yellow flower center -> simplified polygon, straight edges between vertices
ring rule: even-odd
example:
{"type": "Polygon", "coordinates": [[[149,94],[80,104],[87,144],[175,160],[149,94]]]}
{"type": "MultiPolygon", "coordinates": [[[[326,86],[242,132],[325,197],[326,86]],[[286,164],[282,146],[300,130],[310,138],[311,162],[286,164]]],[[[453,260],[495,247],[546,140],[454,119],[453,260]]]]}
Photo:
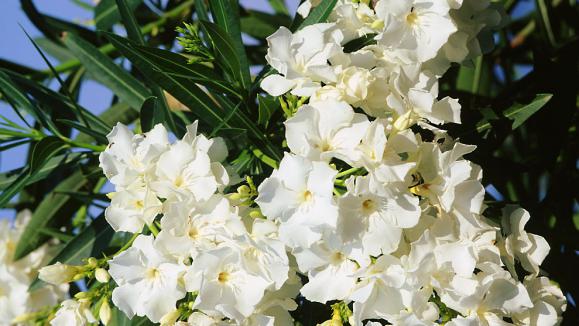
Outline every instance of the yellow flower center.
{"type": "Polygon", "coordinates": [[[313,195],[308,189],[301,194],[301,198],[300,199],[302,203],[310,202],[313,198],[313,195]]]}
{"type": "Polygon", "coordinates": [[[410,25],[414,25],[417,23],[418,19],[419,18],[417,14],[414,10],[414,6],[413,8],[412,6],[411,11],[406,17],[406,22],[410,25]]]}
{"type": "Polygon", "coordinates": [[[375,211],[376,210],[376,206],[375,202],[371,199],[366,199],[368,200],[363,201],[362,206],[362,210],[366,213],[371,213],[375,211]]]}
{"type": "Polygon", "coordinates": [[[146,272],[146,278],[149,279],[149,280],[158,278],[160,275],[160,273],[158,269],[154,268],[149,268],[146,272]]]}
{"type": "Polygon", "coordinates": [[[180,187],[184,184],[184,180],[182,176],[179,175],[176,179],[175,178],[174,184],[176,187],[180,187]]]}
{"type": "Polygon", "coordinates": [[[230,274],[228,272],[224,271],[218,274],[218,282],[219,282],[223,284],[228,282],[230,278],[230,274]]]}

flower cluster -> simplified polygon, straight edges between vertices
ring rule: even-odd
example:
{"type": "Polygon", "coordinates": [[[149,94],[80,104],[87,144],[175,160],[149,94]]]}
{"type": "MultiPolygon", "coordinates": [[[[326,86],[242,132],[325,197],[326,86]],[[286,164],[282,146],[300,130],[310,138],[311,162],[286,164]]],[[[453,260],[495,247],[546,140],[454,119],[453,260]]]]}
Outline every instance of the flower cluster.
{"type": "Polygon", "coordinates": [[[31,216],[30,211],[26,210],[17,214],[15,225],[11,225],[10,221],[6,219],[0,220],[0,325],[10,325],[16,323],[21,319],[33,319],[37,316],[43,315],[45,308],[56,305],[63,297],[69,286],[48,286],[29,292],[29,288],[36,277],[39,268],[47,263],[53,251],[51,246],[45,245],[37,249],[18,261],[13,260],[15,247],[21,236],[23,230],[31,216]]]}
{"type": "MultiPolygon", "coordinates": [[[[546,239],[523,230],[530,217],[526,210],[511,205],[500,207],[500,214],[486,217],[481,168],[463,157],[476,149],[449,137],[442,129],[444,123],[460,123],[460,104],[451,97],[439,98],[438,80],[452,63],[465,64],[482,53],[487,33],[502,22],[503,15],[487,0],[339,0],[326,23],[311,24],[294,33],[283,27],[268,38],[267,62],[277,71],[261,81],[262,90],[281,99],[301,97],[291,111],[286,106],[285,137],[288,149],[278,166],[257,188],[250,177],[236,192],[229,189],[242,181],[222,162],[229,156],[223,139],[198,135],[196,124],[190,125],[184,137],[172,143],[166,130],[160,123],[147,133],[135,134],[120,123],[108,134],[109,145],[100,157],[101,168],[115,188],[105,215],[113,230],[134,233],[131,244],[111,257],[96,263],[88,273],[104,284],[111,284],[110,299],[115,306],[130,318],[140,315],[160,324],[273,326],[293,325],[292,311],[304,300],[332,305],[335,314],[324,325],[381,325],[381,321],[396,325],[556,325],[567,303],[560,289],[541,274],[540,266],[550,249],[546,239]]],[[[91,323],[95,319],[87,309],[87,293],[64,302],[51,323],[57,325],[91,323]]],[[[305,0],[298,13],[306,17],[321,1],[305,0]]],[[[106,322],[109,294],[105,290],[104,298],[106,322]]]]}

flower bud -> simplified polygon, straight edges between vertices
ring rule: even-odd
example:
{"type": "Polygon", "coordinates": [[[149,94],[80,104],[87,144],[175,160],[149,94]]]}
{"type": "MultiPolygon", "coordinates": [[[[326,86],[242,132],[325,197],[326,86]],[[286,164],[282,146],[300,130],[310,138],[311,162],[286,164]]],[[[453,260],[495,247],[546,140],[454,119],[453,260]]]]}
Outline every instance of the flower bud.
{"type": "Polygon", "coordinates": [[[103,325],[107,325],[110,322],[112,313],[110,305],[109,306],[108,300],[104,300],[99,310],[99,318],[103,325]]]}
{"type": "Polygon", "coordinates": [[[95,277],[98,282],[103,283],[108,283],[110,279],[110,275],[109,274],[105,269],[101,268],[97,268],[95,271],[95,277]]]}
{"type": "Polygon", "coordinates": [[[58,285],[72,282],[80,271],[79,267],[75,266],[67,265],[58,262],[53,265],[46,266],[40,269],[39,274],[39,278],[43,281],[54,285],[58,285]]]}
{"type": "Polygon", "coordinates": [[[91,267],[92,268],[96,268],[98,266],[98,262],[96,258],[92,257],[89,257],[87,261],[87,265],[91,267]]]}
{"type": "Polygon", "coordinates": [[[178,309],[176,309],[166,314],[161,318],[160,323],[162,325],[174,325],[179,317],[180,317],[181,313],[178,309]]]}

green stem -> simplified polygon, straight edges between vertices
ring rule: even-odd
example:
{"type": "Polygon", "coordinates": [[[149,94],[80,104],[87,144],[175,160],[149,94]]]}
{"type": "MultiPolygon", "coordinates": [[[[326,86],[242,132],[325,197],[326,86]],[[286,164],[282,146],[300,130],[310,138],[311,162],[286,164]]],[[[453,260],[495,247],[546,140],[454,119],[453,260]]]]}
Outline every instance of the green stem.
{"type": "Polygon", "coordinates": [[[154,222],[152,223],[147,225],[152,234],[156,237],[158,235],[159,231],[159,230],[155,224],[154,222]]]}
{"type": "Polygon", "coordinates": [[[106,146],[102,145],[94,145],[85,143],[77,142],[68,138],[64,137],[63,140],[71,146],[73,147],[82,148],[88,149],[97,152],[103,152],[106,148],[106,146]]]}
{"type": "MultiPolygon", "coordinates": [[[[189,0],[162,15],[157,21],[148,24],[144,26],[140,29],[142,34],[148,34],[154,31],[159,27],[163,25],[169,20],[178,16],[186,9],[190,7],[194,4],[195,0],[189,0]]],[[[81,65],[80,61],[76,59],[71,60],[67,61],[53,68],[57,73],[61,73],[66,72],[75,68],[81,65]]],[[[113,45],[109,43],[99,48],[99,51],[104,54],[108,54],[112,53],[115,49],[113,45]]],[[[52,71],[48,70],[43,70],[45,71],[41,71],[42,75],[49,77],[53,76],[52,71]]]]}
{"type": "Polygon", "coordinates": [[[337,179],[342,177],[351,175],[357,173],[357,172],[362,170],[362,168],[352,168],[345,171],[338,173],[336,176],[337,179]]]}
{"type": "Polygon", "coordinates": [[[253,154],[264,163],[269,166],[275,169],[278,167],[277,161],[276,161],[262,152],[262,151],[256,148],[252,150],[252,152],[253,154]]]}

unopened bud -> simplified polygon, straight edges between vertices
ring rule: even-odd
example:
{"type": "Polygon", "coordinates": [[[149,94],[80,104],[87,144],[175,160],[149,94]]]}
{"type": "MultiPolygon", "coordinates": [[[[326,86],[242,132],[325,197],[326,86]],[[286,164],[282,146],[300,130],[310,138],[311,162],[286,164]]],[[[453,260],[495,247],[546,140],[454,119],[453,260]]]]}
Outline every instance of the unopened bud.
{"type": "Polygon", "coordinates": [[[264,218],[263,213],[262,215],[261,211],[256,209],[257,210],[252,210],[249,214],[250,217],[255,219],[264,218]]]}
{"type": "Polygon", "coordinates": [[[91,257],[89,258],[88,258],[87,262],[88,266],[90,266],[92,268],[96,268],[98,266],[98,262],[96,258],[92,257],[91,257]]]}
{"type": "Polygon", "coordinates": [[[240,194],[244,195],[248,195],[251,191],[251,189],[246,185],[242,185],[237,188],[237,192],[240,194]]]}
{"type": "Polygon", "coordinates": [[[108,283],[110,279],[110,275],[109,274],[105,269],[101,268],[97,268],[95,271],[95,277],[98,282],[103,283],[108,283]]]}
{"type": "Polygon", "coordinates": [[[58,285],[72,282],[76,277],[79,271],[80,271],[79,267],[75,266],[68,265],[58,262],[53,265],[46,266],[40,269],[39,274],[39,278],[43,281],[54,285],[58,285]]]}
{"type": "Polygon", "coordinates": [[[103,325],[107,325],[110,322],[112,314],[111,308],[108,302],[108,300],[104,300],[99,310],[99,318],[103,325]]]}
{"type": "Polygon", "coordinates": [[[174,310],[166,314],[161,318],[160,323],[162,325],[174,325],[177,320],[181,315],[181,312],[177,309],[174,310]]]}

